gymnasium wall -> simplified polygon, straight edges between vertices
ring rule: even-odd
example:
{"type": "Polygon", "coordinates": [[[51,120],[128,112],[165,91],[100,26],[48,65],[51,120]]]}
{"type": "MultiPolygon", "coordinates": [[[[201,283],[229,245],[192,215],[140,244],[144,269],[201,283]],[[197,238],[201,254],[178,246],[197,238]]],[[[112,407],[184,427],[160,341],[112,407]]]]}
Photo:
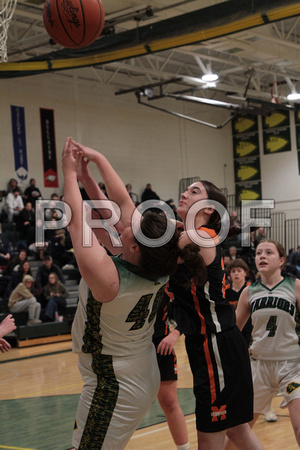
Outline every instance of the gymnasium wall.
{"type": "MultiPolygon", "coordinates": [[[[70,135],[84,144],[100,150],[107,156],[125,183],[131,183],[134,191],[140,196],[146,183],[151,183],[153,189],[164,201],[172,197],[178,204],[178,192],[180,178],[198,176],[212,181],[222,188],[227,187],[229,195],[234,193],[234,180],[231,124],[219,130],[206,127],[138,105],[134,93],[115,97],[116,89],[104,84],[91,82],[82,82],[67,76],[52,74],[8,80],[1,80],[0,91],[0,118],[1,146],[0,189],[5,189],[8,179],[15,176],[11,124],[10,105],[23,106],[25,110],[26,134],[29,178],[34,177],[45,198],[49,198],[53,191],[63,193],[63,179],[60,166],[61,150],[66,136],[70,135]],[[42,151],[39,108],[53,109],[54,113],[59,180],[59,189],[46,188],[43,186],[42,151]]],[[[292,217],[299,217],[299,204],[294,201],[300,197],[300,178],[298,171],[296,144],[294,139],[292,151],[270,155],[261,155],[261,161],[263,196],[280,201],[284,209],[286,200],[292,211],[292,217]]],[[[228,111],[169,100],[169,108],[215,124],[221,124],[228,116],[228,111]]],[[[92,170],[97,180],[101,181],[96,172],[92,170]]]]}

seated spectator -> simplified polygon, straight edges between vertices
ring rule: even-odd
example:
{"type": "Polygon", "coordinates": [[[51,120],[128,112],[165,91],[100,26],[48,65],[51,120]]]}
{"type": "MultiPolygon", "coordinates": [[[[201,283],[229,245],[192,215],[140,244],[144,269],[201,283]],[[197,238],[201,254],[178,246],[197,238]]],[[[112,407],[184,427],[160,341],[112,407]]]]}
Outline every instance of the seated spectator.
{"type": "Polygon", "coordinates": [[[39,188],[36,187],[36,180],[33,178],[31,178],[29,183],[30,183],[28,187],[25,189],[24,196],[27,202],[28,200],[32,205],[33,210],[35,210],[35,203],[37,199],[42,199],[42,195],[39,189],[39,188]]]}
{"type": "Polygon", "coordinates": [[[6,267],[9,263],[11,259],[11,246],[9,241],[5,233],[2,233],[0,229],[0,266],[4,266],[6,267]]]}
{"type": "Polygon", "coordinates": [[[57,265],[53,263],[53,258],[49,255],[45,255],[43,259],[42,265],[38,269],[36,276],[36,286],[39,291],[38,294],[38,299],[42,305],[45,305],[44,289],[48,282],[50,273],[56,273],[60,282],[65,285],[65,279],[63,274],[61,270],[57,265]]]}
{"type": "Polygon", "coordinates": [[[259,243],[267,238],[265,234],[264,229],[263,227],[259,227],[256,232],[255,235],[255,249],[259,243]]]}
{"type": "Polygon", "coordinates": [[[39,318],[40,314],[41,306],[33,294],[34,286],[34,279],[29,275],[25,275],[22,282],[13,290],[9,298],[8,305],[10,312],[14,313],[23,312],[28,312],[28,320],[27,325],[33,325],[38,324],[42,322],[39,318]]]}
{"type": "Polygon", "coordinates": [[[51,195],[51,199],[49,203],[49,208],[45,209],[45,220],[49,221],[52,220],[57,221],[61,219],[63,215],[63,211],[61,209],[55,208],[56,204],[55,205],[56,201],[59,201],[59,197],[58,194],[54,193],[52,194],[51,195]]]}
{"type": "Polygon", "coordinates": [[[60,268],[64,268],[64,266],[68,265],[72,265],[74,270],[76,264],[76,260],[73,251],[68,251],[66,248],[66,229],[58,229],[51,235],[48,247],[48,251],[51,255],[54,263],[58,265],[60,268]]]}
{"type": "Polygon", "coordinates": [[[8,299],[13,290],[16,288],[19,283],[21,283],[25,275],[29,275],[32,276],[31,268],[30,265],[29,261],[25,260],[24,262],[19,265],[17,270],[13,270],[11,274],[10,278],[6,287],[4,298],[8,299]]]}
{"type": "Polygon", "coordinates": [[[10,193],[12,193],[14,189],[19,187],[18,185],[18,181],[14,178],[12,178],[8,181],[7,186],[7,194],[10,193]]]}
{"type": "Polygon", "coordinates": [[[27,251],[24,249],[20,249],[18,255],[11,259],[11,260],[7,266],[4,273],[6,275],[11,276],[13,271],[15,271],[19,269],[19,265],[25,263],[23,262],[27,260],[27,251]]]}
{"type": "Polygon", "coordinates": [[[238,252],[237,247],[233,246],[230,246],[228,252],[229,252],[229,256],[231,260],[235,260],[238,256],[238,252]]]}
{"type": "Polygon", "coordinates": [[[136,205],[137,202],[138,204],[138,195],[132,192],[132,185],[130,184],[126,184],[126,187],[125,185],[127,192],[128,192],[130,197],[135,205],[136,205]]]}
{"type": "Polygon", "coordinates": [[[16,221],[16,219],[24,208],[24,204],[21,196],[19,188],[15,188],[12,193],[9,193],[6,198],[6,205],[8,217],[8,221],[11,222],[16,221]]]}
{"type": "Polygon", "coordinates": [[[56,312],[60,321],[62,321],[66,308],[66,298],[70,295],[64,285],[60,282],[56,273],[52,272],[48,278],[48,283],[44,289],[44,296],[47,302],[44,315],[42,320],[49,321],[55,321],[56,312]]]}
{"type": "Polygon", "coordinates": [[[166,205],[167,203],[171,208],[172,209],[176,220],[181,221],[182,221],[180,217],[179,217],[177,213],[177,209],[173,199],[170,199],[166,201],[166,205]]]}
{"type": "Polygon", "coordinates": [[[239,221],[238,216],[236,211],[232,211],[231,215],[230,216],[230,228],[234,228],[239,227],[241,226],[241,222],[239,221]]]}
{"type": "Polygon", "coordinates": [[[17,224],[17,230],[20,231],[26,240],[27,244],[29,245],[33,243],[35,239],[35,214],[32,208],[32,206],[31,202],[27,201],[24,208],[20,213],[18,217],[17,224]]]}

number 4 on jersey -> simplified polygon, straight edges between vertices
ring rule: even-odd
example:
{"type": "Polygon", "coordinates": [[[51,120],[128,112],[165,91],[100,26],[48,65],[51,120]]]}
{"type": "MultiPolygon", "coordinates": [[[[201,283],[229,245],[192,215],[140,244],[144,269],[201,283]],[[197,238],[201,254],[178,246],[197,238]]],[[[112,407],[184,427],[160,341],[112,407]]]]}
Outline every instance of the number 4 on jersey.
{"type": "Polygon", "coordinates": [[[270,317],[267,324],[266,329],[268,331],[269,331],[268,337],[274,337],[277,329],[277,325],[276,324],[277,320],[277,316],[270,316],[270,317]]]}

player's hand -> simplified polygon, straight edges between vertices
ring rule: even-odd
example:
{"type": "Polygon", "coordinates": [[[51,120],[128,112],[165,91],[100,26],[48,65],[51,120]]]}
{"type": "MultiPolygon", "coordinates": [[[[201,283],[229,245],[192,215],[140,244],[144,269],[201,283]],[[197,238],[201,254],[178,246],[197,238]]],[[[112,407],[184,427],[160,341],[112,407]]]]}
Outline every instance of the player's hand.
{"type": "Polygon", "coordinates": [[[73,138],[68,137],[65,142],[63,149],[62,156],[62,167],[64,175],[71,172],[75,172],[77,176],[79,169],[81,162],[82,156],[82,152],[73,144],[72,139],[73,138]]]}
{"type": "Polygon", "coordinates": [[[16,329],[15,320],[12,316],[12,314],[10,314],[1,322],[0,327],[0,335],[1,337],[6,335],[10,333],[14,330],[16,329]]]}
{"type": "Polygon", "coordinates": [[[96,158],[99,156],[99,152],[93,149],[83,145],[75,141],[76,140],[71,139],[71,142],[74,147],[76,150],[77,151],[81,153],[86,163],[91,162],[89,161],[96,162],[96,158]]]}
{"type": "Polygon", "coordinates": [[[171,354],[174,346],[180,334],[178,330],[174,329],[167,337],[162,340],[158,346],[157,350],[157,354],[158,353],[162,355],[166,355],[171,354]]]}
{"type": "Polygon", "coordinates": [[[11,345],[4,339],[0,339],[0,351],[3,353],[7,352],[11,347],[11,345]]]}

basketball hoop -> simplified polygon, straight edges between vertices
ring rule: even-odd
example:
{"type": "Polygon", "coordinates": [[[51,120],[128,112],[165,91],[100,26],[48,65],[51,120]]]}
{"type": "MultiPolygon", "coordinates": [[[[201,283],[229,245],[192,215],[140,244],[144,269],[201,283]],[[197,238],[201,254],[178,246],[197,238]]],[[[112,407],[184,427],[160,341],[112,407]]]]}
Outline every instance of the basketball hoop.
{"type": "Polygon", "coordinates": [[[0,0],[0,62],[7,62],[7,45],[8,30],[12,16],[13,16],[17,2],[17,0],[0,0]]]}

